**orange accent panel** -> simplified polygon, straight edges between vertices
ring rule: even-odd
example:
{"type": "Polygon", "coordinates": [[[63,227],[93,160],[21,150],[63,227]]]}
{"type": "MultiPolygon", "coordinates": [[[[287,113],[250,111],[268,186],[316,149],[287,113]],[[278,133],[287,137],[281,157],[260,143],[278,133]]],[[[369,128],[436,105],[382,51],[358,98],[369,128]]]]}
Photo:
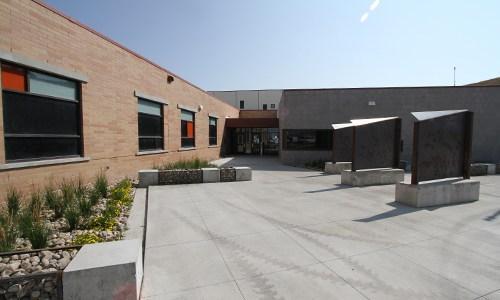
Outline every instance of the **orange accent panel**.
{"type": "Polygon", "coordinates": [[[187,122],[187,137],[189,138],[193,138],[194,136],[194,123],[192,122],[187,122]]]}
{"type": "Polygon", "coordinates": [[[5,65],[2,65],[2,89],[7,89],[26,92],[25,70],[5,65]]]}

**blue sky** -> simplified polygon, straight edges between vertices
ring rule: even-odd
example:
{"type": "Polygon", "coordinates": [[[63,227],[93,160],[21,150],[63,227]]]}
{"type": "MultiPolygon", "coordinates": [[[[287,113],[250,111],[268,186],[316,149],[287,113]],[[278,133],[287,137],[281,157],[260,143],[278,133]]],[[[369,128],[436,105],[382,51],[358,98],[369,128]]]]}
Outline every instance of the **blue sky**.
{"type": "Polygon", "coordinates": [[[221,90],[287,88],[453,85],[453,67],[457,66],[457,86],[500,76],[500,1],[496,0],[350,0],[251,0],[140,0],[45,0],[50,5],[207,90],[221,90]]]}

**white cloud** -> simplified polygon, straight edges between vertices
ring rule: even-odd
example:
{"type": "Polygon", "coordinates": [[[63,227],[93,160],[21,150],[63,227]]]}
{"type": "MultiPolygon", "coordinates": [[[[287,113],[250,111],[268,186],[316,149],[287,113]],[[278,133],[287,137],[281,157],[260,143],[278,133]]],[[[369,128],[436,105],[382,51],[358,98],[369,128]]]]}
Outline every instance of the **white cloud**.
{"type": "Polygon", "coordinates": [[[380,2],[380,0],[374,0],[374,1],[370,6],[370,10],[373,11],[379,6],[380,2]]]}
{"type": "Polygon", "coordinates": [[[360,20],[361,23],[364,23],[367,19],[369,15],[369,13],[367,12],[363,14],[360,20]]]}

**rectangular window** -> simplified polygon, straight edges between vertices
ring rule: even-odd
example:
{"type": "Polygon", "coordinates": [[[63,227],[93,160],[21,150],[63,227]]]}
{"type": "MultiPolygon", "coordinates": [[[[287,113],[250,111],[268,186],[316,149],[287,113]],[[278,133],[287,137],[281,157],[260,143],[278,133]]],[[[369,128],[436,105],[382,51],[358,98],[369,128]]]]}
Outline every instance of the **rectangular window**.
{"type": "Polygon", "coordinates": [[[275,109],[275,104],[270,104],[270,108],[273,109],[275,109]]]}
{"type": "Polygon", "coordinates": [[[80,102],[79,91],[80,85],[76,82],[9,65],[2,65],[2,84],[5,148],[6,161],[10,162],[80,156],[82,154],[80,102]],[[46,81],[51,82],[50,87],[45,89],[39,87],[36,82],[37,78],[42,78],[46,81]]]}
{"type": "Polygon", "coordinates": [[[239,104],[240,108],[240,109],[244,109],[245,108],[245,104],[244,100],[240,100],[239,104]]]}
{"type": "Polygon", "coordinates": [[[194,147],[195,147],[195,116],[194,112],[189,111],[181,109],[181,147],[185,148],[194,147]]]}
{"type": "Polygon", "coordinates": [[[263,110],[267,110],[267,104],[263,104],[263,110]]]}
{"type": "Polygon", "coordinates": [[[146,100],[139,98],[138,103],[138,123],[139,145],[139,151],[143,151],[160,150],[164,149],[164,141],[163,137],[164,133],[163,110],[163,106],[159,103],[146,100]]]}
{"type": "Polygon", "coordinates": [[[73,100],[77,100],[77,95],[76,82],[54,77],[40,73],[36,72],[28,72],[28,84],[30,92],[32,93],[73,100]]]}
{"type": "Polygon", "coordinates": [[[217,145],[217,118],[209,117],[209,145],[217,145]]]}
{"type": "Polygon", "coordinates": [[[332,137],[333,133],[332,130],[299,130],[291,129],[289,130],[283,130],[283,150],[301,150],[305,151],[324,150],[332,150],[332,137]]]}

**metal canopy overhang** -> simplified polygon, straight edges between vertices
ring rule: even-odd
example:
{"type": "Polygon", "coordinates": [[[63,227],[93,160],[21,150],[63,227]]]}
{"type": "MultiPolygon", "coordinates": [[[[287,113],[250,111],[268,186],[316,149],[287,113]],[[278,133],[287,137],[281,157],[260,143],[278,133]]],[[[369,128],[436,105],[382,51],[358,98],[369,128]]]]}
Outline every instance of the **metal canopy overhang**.
{"type": "Polygon", "coordinates": [[[225,124],[226,128],[279,128],[279,118],[227,118],[225,124]]]}

